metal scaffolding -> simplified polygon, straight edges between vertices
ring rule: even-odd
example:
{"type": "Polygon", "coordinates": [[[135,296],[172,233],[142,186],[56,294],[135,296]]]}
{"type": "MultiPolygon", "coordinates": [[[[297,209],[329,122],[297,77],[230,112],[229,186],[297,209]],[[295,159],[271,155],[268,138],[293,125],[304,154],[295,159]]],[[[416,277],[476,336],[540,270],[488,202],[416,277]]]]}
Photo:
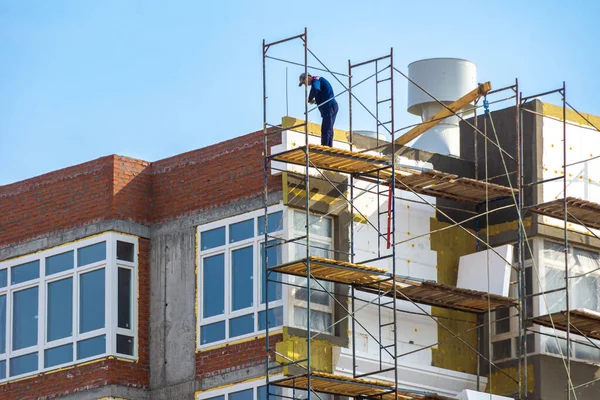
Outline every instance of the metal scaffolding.
{"type": "MultiPolygon", "coordinates": [[[[263,40],[262,53],[263,59],[264,248],[263,265],[267,281],[299,286],[273,278],[274,274],[305,278],[304,289],[307,297],[306,355],[298,359],[288,358],[274,350],[270,342],[268,319],[266,325],[266,371],[267,393],[276,397],[290,398],[270,391],[271,386],[291,388],[295,399],[297,389],[306,390],[308,399],[323,393],[345,396],[392,400],[445,399],[439,394],[416,392],[399,387],[398,359],[452,339],[458,340],[477,355],[478,386],[482,359],[488,363],[490,394],[492,389],[492,369],[516,382],[519,399],[527,399],[527,335],[530,321],[565,331],[569,342],[571,332],[596,339],[594,326],[600,326],[600,320],[570,309],[568,283],[563,289],[567,295],[566,311],[535,318],[528,317],[527,307],[529,298],[525,272],[525,255],[531,251],[523,218],[524,213],[529,212],[564,218],[565,282],[569,282],[567,222],[599,229],[600,204],[567,197],[567,166],[566,151],[566,108],[565,87],[538,95],[525,97],[519,92],[519,83],[487,92],[483,106],[476,102],[474,124],[466,120],[459,110],[452,110],[394,66],[393,49],[384,56],[354,64],[349,61],[347,74],[331,71],[309,48],[306,28],[302,34],[269,43],[263,40]],[[419,200],[412,200],[429,206],[452,224],[440,230],[458,227],[476,240],[477,248],[487,249],[501,256],[490,246],[489,215],[502,210],[515,210],[518,219],[517,238],[518,261],[506,260],[516,271],[517,299],[505,297],[397,275],[396,246],[418,238],[395,241],[395,199],[408,200],[396,195],[397,190],[407,191],[419,200]],[[394,122],[394,78],[396,72],[415,85],[473,129],[477,154],[477,136],[484,139],[484,171],[475,170],[475,179],[433,170],[422,171],[397,164],[395,155],[403,146],[396,144],[396,134],[416,126],[412,125],[396,130],[394,122]],[[286,128],[267,122],[267,60],[271,59],[302,66],[307,74],[309,54],[321,65],[312,69],[329,72],[345,90],[338,94],[348,93],[349,129],[349,150],[320,146],[309,141],[309,104],[304,104],[304,122],[286,128]],[[523,112],[529,112],[522,107],[529,99],[558,92],[563,98],[563,200],[530,205],[523,204],[523,190],[541,182],[525,183],[523,163],[523,112]],[[360,215],[377,234],[377,258],[355,261],[354,225],[351,221],[349,252],[336,249],[334,258],[315,257],[311,252],[311,185],[316,181],[329,183],[350,212],[352,221],[360,215]],[[324,293],[345,312],[352,326],[352,376],[328,374],[314,370],[311,360],[311,343],[322,333],[311,327],[311,294],[315,292],[324,293]],[[268,221],[269,174],[275,169],[273,161],[303,167],[304,194],[305,232],[299,236],[283,240],[269,236],[268,221]],[[419,310],[418,314],[430,318],[441,328],[448,331],[452,337],[415,351],[399,354],[397,342],[398,314],[406,311],[398,308],[398,300],[409,302],[419,310]],[[495,322],[493,310],[514,306],[518,320],[518,377],[511,376],[492,361],[491,323],[495,322]],[[516,147],[509,152],[502,148],[488,105],[513,99],[515,103],[516,147]],[[358,103],[375,119],[377,138],[375,148],[358,151],[354,148],[353,119],[353,103],[358,103]],[[379,345],[379,368],[373,371],[357,371],[356,334],[358,325],[379,345]],[[443,319],[425,310],[423,304],[475,314],[478,319],[474,326],[462,332],[454,332],[444,324],[443,319]],[[305,246],[305,255],[301,259],[271,266],[268,260],[268,249],[290,243],[305,246]],[[292,149],[271,153],[269,137],[284,130],[299,131],[304,134],[304,143],[292,149]],[[303,46],[304,63],[299,64],[269,55],[269,50],[278,45],[298,40],[303,46]],[[382,211],[381,202],[377,201],[377,225],[371,224],[354,202],[365,192],[387,200],[388,208],[382,211]],[[375,78],[375,112],[371,111],[353,92],[354,87],[375,78]],[[447,205],[434,205],[426,196],[453,201],[465,205],[459,210],[473,215],[460,221],[455,220],[443,209],[457,209],[447,205]],[[488,145],[497,149],[503,164],[505,174],[490,177],[488,173],[488,145]],[[368,306],[377,307],[379,326],[365,327],[357,318],[357,313],[368,306]],[[349,287],[349,307],[338,299],[321,281],[349,287]],[[325,171],[347,174],[349,194],[341,192],[325,171]],[[356,69],[374,67],[373,74],[357,83],[352,82],[356,69]],[[461,337],[469,331],[477,331],[478,346],[474,347],[461,337]],[[285,367],[294,367],[286,378],[271,380],[271,376],[285,367]],[[373,380],[372,376],[393,372],[394,383],[373,380]],[[391,259],[389,270],[366,265],[384,259],[391,259]],[[392,344],[384,344],[382,330],[390,326],[393,334],[392,344]],[[488,325],[488,354],[482,349],[482,329],[488,325]],[[380,143],[378,133],[385,130],[391,137],[391,142],[380,143]],[[506,92],[511,94],[489,103],[486,96],[506,92]],[[484,107],[484,128],[478,126],[477,110],[484,107]],[[389,107],[391,117],[382,121],[380,107],[389,107]],[[375,184],[374,190],[356,187],[359,181],[375,184]],[[486,238],[480,237],[479,220],[486,222],[486,238]],[[365,292],[375,296],[369,301],[357,297],[357,292],[365,292]],[[474,220],[476,224],[475,234],[463,225],[474,220]],[[492,183],[499,178],[505,178],[508,186],[492,183]],[[368,150],[383,150],[388,155],[374,155],[368,150]],[[384,322],[382,315],[390,312],[392,322],[384,322]],[[347,87],[337,76],[347,76],[347,87]],[[388,81],[389,94],[380,87],[388,81]],[[516,166],[509,171],[507,158],[516,166]],[[487,132],[488,121],[492,129],[493,137],[487,132]],[[391,366],[386,366],[386,358],[394,360],[391,366]],[[381,224],[381,216],[387,217],[387,224],[381,224]]],[[[575,390],[570,379],[570,350],[566,355],[565,367],[569,381],[568,400],[575,390]]],[[[266,319],[269,314],[269,285],[266,283],[266,319]]],[[[308,88],[305,84],[304,93],[308,98],[308,88]]]]}

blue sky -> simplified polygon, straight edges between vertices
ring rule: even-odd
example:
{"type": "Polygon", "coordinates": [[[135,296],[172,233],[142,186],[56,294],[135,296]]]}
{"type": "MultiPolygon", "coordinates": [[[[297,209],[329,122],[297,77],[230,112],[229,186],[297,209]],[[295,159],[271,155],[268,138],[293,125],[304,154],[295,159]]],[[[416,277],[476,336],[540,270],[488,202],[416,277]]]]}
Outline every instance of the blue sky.
{"type": "MultiPolygon", "coordinates": [[[[486,2],[410,1],[337,1],[307,2],[271,1],[44,1],[0,0],[0,186],[113,153],[153,161],[255,131],[262,128],[262,88],[261,43],[301,33],[307,26],[310,48],[330,69],[346,72],[348,59],[357,62],[385,54],[393,46],[396,67],[406,72],[409,62],[428,57],[454,57],[470,59],[478,65],[478,81],[490,80],[495,87],[511,85],[518,76],[523,94],[532,94],[555,88],[567,82],[567,100],[579,110],[600,115],[600,53],[598,49],[600,1],[490,1],[486,2]]],[[[286,64],[268,61],[269,122],[277,124],[286,112],[286,64]]],[[[302,118],[304,91],[295,84],[301,67],[287,66],[289,114],[302,118]]],[[[406,81],[396,75],[396,127],[419,121],[406,112],[406,81]]],[[[302,61],[303,53],[299,42],[273,48],[272,56],[302,61]]],[[[348,128],[347,96],[341,96],[338,128],[348,128]]],[[[356,115],[353,129],[374,129],[373,122],[364,115],[356,115]]],[[[343,88],[334,79],[330,79],[338,92],[343,88]]],[[[319,121],[318,113],[312,113],[311,120],[319,121]]],[[[559,97],[545,99],[558,104],[559,97]]]]}

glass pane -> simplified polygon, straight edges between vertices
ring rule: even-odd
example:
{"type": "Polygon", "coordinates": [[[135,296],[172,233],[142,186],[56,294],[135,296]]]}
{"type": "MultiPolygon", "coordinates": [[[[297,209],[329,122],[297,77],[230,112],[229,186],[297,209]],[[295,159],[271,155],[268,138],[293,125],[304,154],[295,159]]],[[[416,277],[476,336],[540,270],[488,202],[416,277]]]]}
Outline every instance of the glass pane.
{"type": "MultiPolygon", "coordinates": [[[[283,211],[279,211],[274,213],[268,214],[267,220],[268,228],[268,233],[272,233],[283,229],[283,211]]],[[[264,215],[258,218],[258,235],[264,235],[264,215]]]]}
{"type": "Polygon", "coordinates": [[[132,299],[132,279],[131,281],[132,272],[130,269],[122,268],[118,268],[118,327],[126,329],[131,329],[132,299]]]}
{"type": "Polygon", "coordinates": [[[134,353],[134,338],[132,337],[117,334],[116,343],[117,341],[116,347],[117,345],[117,353],[129,355],[133,355],[134,353]]]}
{"type": "Polygon", "coordinates": [[[201,327],[201,344],[205,344],[214,342],[219,341],[225,339],[225,321],[219,322],[207,325],[201,327]]]}
{"type": "Polygon", "coordinates": [[[123,261],[134,262],[134,244],[129,242],[117,241],[117,259],[123,261]]]}
{"type": "MultiPolygon", "coordinates": [[[[328,218],[315,215],[311,214],[309,217],[310,233],[326,237],[332,237],[332,220],[328,218]]],[[[294,211],[294,231],[300,234],[304,234],[306,231],[306,215],[304,212],[294,211]]]]}
{"type": "Polygon", "coordinates": [[[249,246],[244,248],[232,251],[232,264],[231,269],[232,273],[231,284],[232,311],[238,310],[253,306],[253,247],[249,246]]]}
{"type": "Polygon", "coordinates": [[[25,355],[19,357],[11,358],[9,362],[10,362],[10,375],[11,377],[31,372],[36,371],[38,367],[38,353],[32,353],[25,355]]]}
{"type": "Polygon", "coordinates": [[[225,227],[218,228],[207,231],[201,233],[201,249],[205,250],[224,245],[225,243],[225,227]]]}
{"type": "MultiPolygon", "coordinates": [[[[270,308],[268,311],[268,318],[269,328],[277,327],[283,325],[283,307],[279,307],[275,308],[270,308]]],[[[258,330],[266,330],[266,324],[265,317],[266,311],[261,311],[258,315],[258,330]]]]}
{"type": "Polygon", "coordinates": [[[64,253],[49,257],[46,258],[46,275],[49,275],[68,270],[74,268],[74,251],[69,251],[64,253]]]}
{"type": "Polygon", "coordinates": [[[5,379],[6,377],[6,361],[2,360],[4,361],[0,361],[0,379],[5,379]]]}
{"type": "Polygon", "coordinates": [[[506,333],[510,331],[510,308],[502,308],[495,311],[495,334],[499,334],[506,333]]]}
{"type": "MultiPolygon", "coordinates": [[[[261,272],[261,304],[264,304],[266,299],[266,293],[265,288],[268,283],[268,291],[269,301],[274,301],[282,298],[282,284],[278,283],[282,281],[282,277],[281,274],[273,272],[269,274],[267,283],[267,277],[265,269],[264,258],[265,245],[261,242],[260,251],[260,262],[259,269],[261,272]]],[[[277,246],[267,248],[267,255],[268,267],[272,267],[282,263],[282,246],[277,246]]],[[[268,244],[271,245],[275,243],[275,241],[269,241],[268,244]]]]}
{"type": "Polygon", "coordinates": [[[22,349],[37,344],[38,322],[38,286],[13,293],[13,325],[12,334],[13,350],[22,349]]]}
{"type": "Polygon", "coordinates": [[[77,265],[81,266],[104,260],[106,259],[106,242],[101,242],[96,244],[84,247],[77,250],[77,257],[78,261],[77,265]]]}
{"type": "MultiPolygon", "coordinates": [[[[332,333],[332,314],[319,311],[315,310],[311,310],[310,317],[311,315],[311,331],[324,332],[332,333]]],[[[294,320],[295,326],[303,328],[307,328],[307,309],[300,307],[294,307],[294,320]]]]}
{"type": "Polygon", "coordinates": [[[16,284],[34,279],[39,278],[39,259],[31,262],[11,267],[11,284],[16,284]]]}
{"type": "Polygon", "coordinates": [[[230,338],[242,335],[249,333],[254,332],[254,314],[251,314],[244,316],[230,319],[229,324],[229,336],[230,338]]]}
{"type": "Polygon", "coordinates": [[[7,281],[8,278],[7,269],[2,269],[4,270],[0,270],[0,288],[6,287],[8,282],[7,281]]]}
{"type": "Polygon", "coordinates": [[[229,400],[254,400],[253,397],[253,390],[252,388],[241,391],[235,392],[229,394],[229,400]]]}
{"type": "Polygon", "coordinates": [[[73,290],[72,277],[60,280],[48,284],[48,303],[47,307],[48,311],[47,322],[47,340],[50,341],[71,336],[73,324],[73,290]]]}
{"type": "Polygon", "coordinates": [[[80,341],[77,344],[77,359],[79,360],[90,357],[98,355],[105,353],[106,344],[104,335],[80,341]]]}
{"type": "Polygon", "coordinates": [[[6,295],[2,295],[0,298],[0,354],[5,353],[6,349],[6,317],[7,319],[6,310],[6,295]]]}
{"type": "Polygon", "coordinates": [[[229,242],[231,243],[250,238],[254,237],[254,219],[244,221],[237,223],[231,224],[229,227],[229,242]]]}
{"type": "Polygon", "coordinates": [[[225,400],[225,396],[223,395],[219,396],[213,397],[206,399],[209,400],[225,400]]]}
{"type": "MultiPolygon", "coordinates": [[[[278,396],[282,394],[282,388],[271,385],[270,386],[269,390],[267,390],[267,386],[265,385],[263,386],[259,386],[257,389],[257,396],[258,400],[267,400],[267,394],[269,394],[269,400],[273,400],[281,398],[282,397],[278,396]]],[[[320,393],[319,396],[323,397],[323,395],[325,395],[320,393]]]]}
{"type": "Polygon", "coordinates": [[[80,275],[80,297],[79,301],[80,309],[80,317],[79,331],[82,333],[104,328],[105,324],[105,270],[104,268],[80,275]]]}
{"type": "Polygon", "coordinates": [[[73,345],[74,344],[70,343],[65,345],[45,350],[44,363],[45,368],[51,367],[62,364],[68,363],[73,361],[73,345]]]}
{"type": "MultiPolygon", "coordinates": [[[[331,298],[329,294],[330,293],[333,293],[334,284],[330,282],[320,281],[317,282],[313,279],[311,279],[310,284],[311,290],[310,294],[312,303],[317,304],[328,306],[331,304],[331,298]],[[324,289],[330,292],[329,293],[325,292],[324,289]]],[[[298,300],[307,301],[307,289],[301,288],[297,288],[295,294],[295,298],[298,300]]],[[[295,278],[295,284],[301,286],[306,287],[306,278],[295,278]]]]}
{"type": "Polygon", "coordinates": [[[512,346],[512,339],[506,339],[492,344],[493,360],[497,360],[511,358],[512,346]]]}
{"type": "MultiPolygon", "coordinates": [[[[310,255],[325,258],[330,258],[333,256],[333,252],[330,251],[331,245],[327,243],[318,242],[310,240],[310,255]]],[[[294,245],[295,253],[295,260],[306,258],[306,242],[299,241],[294,245]]]]}
{"type": "Polygon", "coordinates": [[[224,254],[219,254],[214,256],[203,258],[203,314],[204,318],[224,314],[224,289],[225,285],[224,268],[224,254]]]}

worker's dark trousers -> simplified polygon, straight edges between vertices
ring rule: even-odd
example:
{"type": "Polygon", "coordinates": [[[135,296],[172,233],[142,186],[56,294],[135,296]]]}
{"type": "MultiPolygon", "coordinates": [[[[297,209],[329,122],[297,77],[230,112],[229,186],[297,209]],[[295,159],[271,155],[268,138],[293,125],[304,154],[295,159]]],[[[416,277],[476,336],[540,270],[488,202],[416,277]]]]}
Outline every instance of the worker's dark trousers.
{"type": "Polygon", "coordinates": [[[333,138],[334,134],[334,125],[335,121],[338,111],[338,105],[339,104],[335,103],[321,111],[322,120],[321,131],[321,145],[332,147],[333,138]]]}

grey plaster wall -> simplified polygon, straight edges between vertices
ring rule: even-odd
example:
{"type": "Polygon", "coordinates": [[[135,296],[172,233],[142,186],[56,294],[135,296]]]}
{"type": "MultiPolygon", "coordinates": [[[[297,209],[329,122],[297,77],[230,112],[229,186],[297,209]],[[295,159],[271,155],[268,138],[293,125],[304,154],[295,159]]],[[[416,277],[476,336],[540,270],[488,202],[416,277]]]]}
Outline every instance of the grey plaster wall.
{"type": "MultiPolygon", "coordinates": [[[[197,332],[195,308],[196,300],[196,226],[263,208],[263,200],[259,198],[241,202],[152,227],[151,234],[150,266],[151,270],[150,349],[150,398],[154,400],[181,399],[192,399],[195,392],[211,385],[207,379],[197,382],[195,378],[196,370],[196,340],[197,332]]],[[[246,376],[243,371],[237,371],[232,376],[226,376],[213,386],[241,381],[246,376]]],[[[271,194],[268,200],[269,204],[275,204],[281,200],[281,193],[271,194]]]]}

